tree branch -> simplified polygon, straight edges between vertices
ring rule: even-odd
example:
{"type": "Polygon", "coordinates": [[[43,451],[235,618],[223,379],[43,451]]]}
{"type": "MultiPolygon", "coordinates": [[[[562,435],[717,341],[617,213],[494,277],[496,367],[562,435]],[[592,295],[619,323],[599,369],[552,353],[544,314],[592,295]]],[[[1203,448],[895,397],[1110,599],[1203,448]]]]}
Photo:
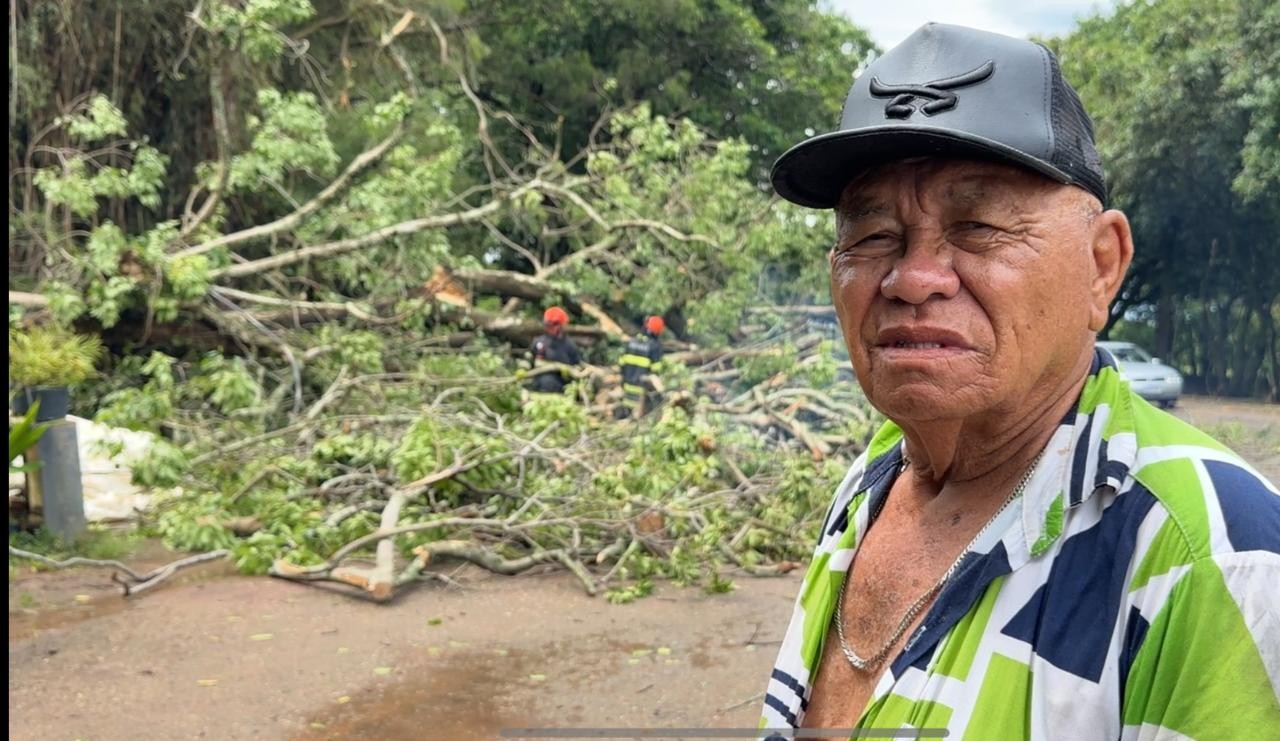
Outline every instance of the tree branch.
{"type": "Polygon", "coordinates": [[[659,233],[682,242],[698,242],[712,246],[719,246],[714,240],[700,234],[686,234],[665,223],[647,219],[628,219],[612,222],[607,220],[580,195],[570,189],[551,183],[543,183],[541,189],[568,199],[584,211],[592,221],[608,231],[630,228],[642,228],[659,233]]]}
{"type": "Polygon", "coordinates": [[[387,226],[361,236],[303,248],[298,250],[249,261],[209,272],[211,279],[237,278],[285,267],[315,258],[329,257],[358,250],[394,237],[411,234],[430,229],[444,228],[477,222],[501,208],[504,204],[545,184],[540,179],[534,179],[482,205],[464,211],[410,220],[387,226]]]}
{"type": "Polygon", "coordinates": [[[230,137],[227,115],[222,62],[217,62],[210,68],[210,94],[213,111],[213,125],[218,153],[217,171],[214,184],[209,195],[199,210],[190,220],[186,220],[178,236],[179,241],[185,240],[209,218],[219,204],[229,177],[230,137]]]}
{"type": "Polygon", "coordinates": [[[209,561],[224,558],[229,555],[229,550],[221,549],[186,557],[170,563],[144,574],[139,573],[128,566],[116,560],[104,560],[74,557],[63,560],[56,560],[40,554],[17,548],[11,545],[9,549],[9,555],[36,561],[52,567],[61,569],[77,566],[87,566],[113,569],[112,579],[123,587],[125,597],[132,596],[152,588],[181,569],[209,561]],[[124,574],[125,578],[119,577],[120,572],[124,574]]]}
{"type": "Polygon", "coordinates": [[[553,273],[580,262],[584,262],[597,255],[605,253],[617,245],[620,239],[620,235],[616,233],[611,233],[599,241],[570,254],[556,262],[539,270],[536,274],[539,278],[546,278],[553,273]]]}
{"type": "Polygon", "coordinates": [[[30,308],[42,308],[49,305],[49,299],[45,296],[40,294],[10,290],[9,293],[9,303],[30,308]]]}
{"type": "Polygon", "coordinates": [[[202,254],[214,249],[264,239],[278,233],[293,229],[308,217],[345,190],[356,176],[376,162],[399,140],[403,133],[403,123],[398,123],[390,135],[374,147],[355,157],[341,174],[318,194],[289,214],[274,221],[215,238],[206,242],[178,251],[177,256],[189,256],[202,254]]]}
{"type": "Polygon", "coordinates": [[[76,566],[86,566],[115,569],[123,572],[136,581],[143,581],[145,577],[121,562],[114,560],[105,560],[76,557],[60,560],[53,559],[44,555],[28,551],[9,545],[9,555],[36,561],[51,567],[60,569],[76,566]]]}

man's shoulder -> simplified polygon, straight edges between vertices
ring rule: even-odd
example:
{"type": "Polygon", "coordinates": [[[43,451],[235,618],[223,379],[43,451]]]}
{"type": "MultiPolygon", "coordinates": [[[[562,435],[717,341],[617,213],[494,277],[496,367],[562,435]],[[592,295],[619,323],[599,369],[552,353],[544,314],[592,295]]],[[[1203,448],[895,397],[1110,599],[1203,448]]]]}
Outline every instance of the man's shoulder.
{"type": "Polygon", "coordinates": [[[1275,485],[1231,449],[1211,436],[1171,414],[1155,408],[1134,395],[1131,435],[1136,449],[1131,475],[1137,485],[1146,490],[1168,514],[1169,520],[1196,555],[1203,556],[1224,552],[1258,550],[1280,553],[1280,494],[1275,485]]]}

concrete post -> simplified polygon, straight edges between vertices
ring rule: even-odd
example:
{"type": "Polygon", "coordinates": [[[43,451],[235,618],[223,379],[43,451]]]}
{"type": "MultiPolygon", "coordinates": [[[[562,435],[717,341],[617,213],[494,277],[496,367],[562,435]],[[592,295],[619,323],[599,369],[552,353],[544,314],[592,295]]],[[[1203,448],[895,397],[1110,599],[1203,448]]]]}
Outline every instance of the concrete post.
{"type": "Polygon", "coordinates": [[[28,473],[29,502],[33,513],[39,512],[45,528],[57,536],[67,540],[73,539],[85,531],[86,523],[76,427],[72,420],[60,419],[50,423],[35,447],[29,451],[29,460],[43,461],[38,469],[28,473]]]}

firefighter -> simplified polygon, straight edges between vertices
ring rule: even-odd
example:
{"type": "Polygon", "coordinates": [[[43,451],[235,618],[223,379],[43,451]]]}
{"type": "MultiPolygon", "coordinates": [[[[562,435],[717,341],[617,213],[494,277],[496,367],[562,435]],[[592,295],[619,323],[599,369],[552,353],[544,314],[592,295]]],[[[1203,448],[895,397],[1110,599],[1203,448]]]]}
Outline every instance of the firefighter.
{"type": "Polygon", "coordinates": [[[645,320],[643,332],[628,342],[620,360],[624,401],[615,411],[615,418],[639,417],[646,413],[655,400],[650,391],[661,393],[661,382],[652,372],[654,366],[661,358],[662,352],[659,337],[665,329],[665,323],[661,316],[650,316],[645,320]]]}
{"type": "MultiPolygon", "coordinates": [[[[581,361],[578,349],[565,334],[565,327],[568,322],[568,313],[560,306],[552,306],[543,313],[545,333],[534,339],[530,349],[531,365],[536,369],[541,363],[552,362],[572,366],[578,365],[581,361]]],[[[528,386],[531,391],[546,393],[563,393],[566,386],[566,374],[563,369],[559,371],[547,371],[533,375],[528,386]]]]}

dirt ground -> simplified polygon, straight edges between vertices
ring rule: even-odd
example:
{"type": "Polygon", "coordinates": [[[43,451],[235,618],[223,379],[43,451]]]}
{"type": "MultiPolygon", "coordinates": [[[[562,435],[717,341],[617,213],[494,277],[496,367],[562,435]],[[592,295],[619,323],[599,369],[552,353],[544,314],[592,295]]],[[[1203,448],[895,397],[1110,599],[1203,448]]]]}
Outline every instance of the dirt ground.
{"type": "Polygon", "coordinates": [[[503,727],[564,726],[755,726],[764,685],[801,578],[797,575],[768,579],[744,578],[733,594],[713,596],[667,585],[638,603],[617,606],[585,596],[576,580],[561,574],[507,578],[469,570],[457,577],[465,589],[428,583],[384,607],[278,580],[223,575],[216,565],[180,584],[124,603],[102,572],[70,571],[26,577],[10,583],[9,736],[14,739],[286,738],[313,741],[325,739],[493,739],[503,727]]]}
{"type": "MultiPolygon", "coordinates": [[[[370,604],[308,586],[232,575],[224,563],[195,568],[172,584],[126,603],[102,571],[76,570],[20,576],[9,583],[9,736],[14,739],[360,739],[493,739],[502,728],[544,726],[655,727],[754,727],[763,688],[800,582],[799,573],[772,579],[740,578],[735,593],[713,596],[664,584],[653,597],[620,607],[586,596],[572,576],[496,577],[470,568],[455,576],[462,587],[426,583],[390,605],[370,604]]],[[[1188,398],[1174,411],[1229,443],[1273,481],[1280,481],[1280,406],[1188,398]]],[[[153,548],[132,559],[145,568],[166,557],[153,548]]]]}
{"type": "Polygon", "coordinates": [[[1272,482],[1280,485],[1280,404],[1201,397],[1183,397],[1171,412],[1205,431],[1233,449],[1272,482]]]}

